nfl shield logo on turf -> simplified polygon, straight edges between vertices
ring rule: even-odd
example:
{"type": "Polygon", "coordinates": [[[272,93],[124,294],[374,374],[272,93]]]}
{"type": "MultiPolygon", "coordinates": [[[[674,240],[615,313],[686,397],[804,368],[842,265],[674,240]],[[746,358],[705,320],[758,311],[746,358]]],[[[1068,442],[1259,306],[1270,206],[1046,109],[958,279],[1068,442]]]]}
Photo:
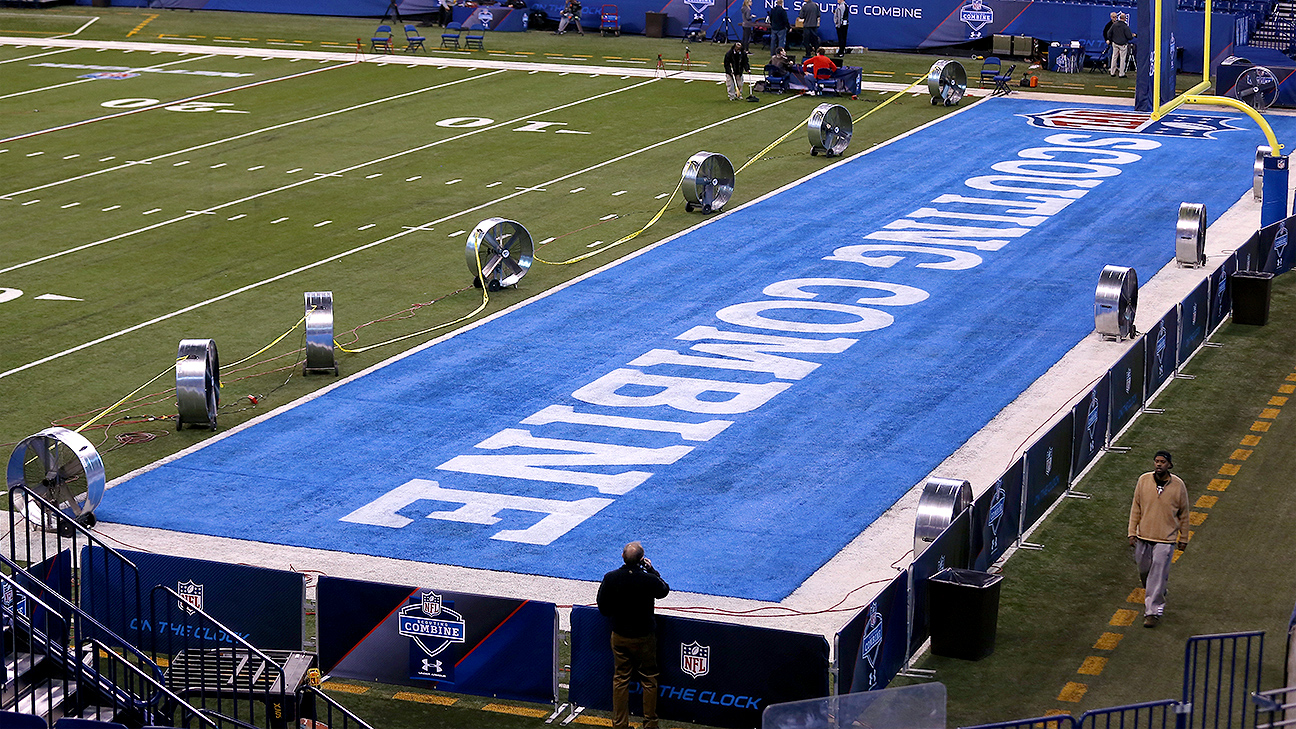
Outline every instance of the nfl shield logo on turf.
{"type": "Polygon", "coordinates": [[[681,644],[681,670],[695,679],[707,674],[709,670],[710,647],[701,645],[695,641],[689,644],[681,644]]]}
{"type": "Polygon", "coordinates": [[[181,598],[177,605],[190,614],[193,614],[197,610],[203,610],[203,605],[204,585],[191,581],[179,582],[177,586],[177,592],[181,598]]]}

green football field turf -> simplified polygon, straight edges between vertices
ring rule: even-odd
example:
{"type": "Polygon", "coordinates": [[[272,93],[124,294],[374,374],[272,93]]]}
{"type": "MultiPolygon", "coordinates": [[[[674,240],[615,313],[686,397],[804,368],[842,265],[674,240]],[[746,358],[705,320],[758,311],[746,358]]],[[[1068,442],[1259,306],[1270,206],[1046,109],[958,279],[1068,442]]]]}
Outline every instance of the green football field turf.
{"type": "MultiPolygon", "coordinates": [[[[721,152],[741,167],[787,131],[799,129],[818,99],[764,95],[758,104],[730,103],[715,82],[388,63],[214,55],[186,50],[184,44],[351,53],[355,38],[368,38],[374,20],[66,7],[45,11],[0,10],[0,36],[173,43],[174,52],[0,46],[0,139],[31,135],[0,144],[0,202],[4,223],[0,287],[23,294],[0,301],[0,442],[8,445],[53,423],[78,427],[142,385],[138,395],[85,431],[103,453],[110,479],[200,441],[207,430],[174,431],[170,372],[180,338],[214,338],[225,364],[252,357],[224,373],[223,430],[334,381],[331,375],[299,375],[303,291],[334,291],[338,339],[350,349],[381,344],[362,353],[338,353],[343,374],[351,374],[438,335],[484,304],[464,260],[464,232],[489,216],[513,217],[531,230],[540,259],[561,263],[640,230],[664,205],[688,156],[700,150],[721,152]],[[243,77],[150,72],[125,80],[82,80],[86,70],[34,63],[251,74],[243,77]]],[[[1294,295],[1283,282],[1275,296],[1275,323],[1263,329],[1230,327],[1188,368],[1199,380],[1175,382],[1158,403],[1167,414],[1142,417],[1122,441],[1133,453],[1107,456],[1079,487],[1096,499],[1064,504],[1038,534],[1046,551],[1019,555],[1007,564],[998,653],[978,664],[928,659],[950,690],[951,725],[1175,696],[1183,641],[1190,634],[1260,627],[1271,631],[1266,687],[1273,685],[1294,579],[1283,563],[1292,529],[1290,432],[1281,416],[1244,463],[1229,459],[1292,368],[1294,295]],[[1169,618],[1157,631],[1106,626],[1136,585],[1122,540],[1128,488],[1156,448],[1169,446],[1195,500],[1226,462],[1243,466],[1208,518],[1173,574],[1169,618]],[[1069,682],[1087,686],[1078,703],[1056,699],[1069,682]],[[1091,655],[1108,659],[1098,675],[1075,673],[1091,655]],[[1126,636],[1107,652],[1091,647],[1107,631],[1126,636]]],[[[644,68],[661,55],[668,71],[679,68],[685,46],[676,39],[574,37],[534,33],[491,35],[488,53],[434,56],[644,68]]],[[[461,696],[453,707],[395,697],[399,688],[372,686],[367,694],[333,694],[379,727],[537,726],[540,720],[485,710],[490,701],[461,696]]],[[[536,263],[518,288],[491,293],[477,319],[697,223],[677,195],[657,222],[633,240],[570,265],[536,263]]],[[[733,207],[824,167],[798,131],[739,173],[733,207]]],[[[850,152],[861,151],[942,115],[923,95],[904,95],[857,124],[850,152]]],[[[907,84],[927,71],[933,56],[867,53],[852,59],[872,81],[907,84]]],[[[1129,82],[1041,73],[1043,88],[1128,99],[1129,82]]],[[[718,71],[723,46],[692,45],[692,70],[718,71]]],[[[890,94],[873,92],[843,102],[856,118],[879,107],[890,94]]]]}

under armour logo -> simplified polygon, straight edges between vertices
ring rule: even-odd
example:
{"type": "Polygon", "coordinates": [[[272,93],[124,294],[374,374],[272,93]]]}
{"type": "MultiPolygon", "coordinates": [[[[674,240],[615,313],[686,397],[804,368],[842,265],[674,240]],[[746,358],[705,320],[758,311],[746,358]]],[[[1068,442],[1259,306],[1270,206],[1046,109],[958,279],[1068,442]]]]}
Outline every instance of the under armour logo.
{"type": "Polygon", "coordinates": [[[442,662],[438,660],[421,659],[423,673],[433,673],[438,674],[442,673],[442,662]]]}

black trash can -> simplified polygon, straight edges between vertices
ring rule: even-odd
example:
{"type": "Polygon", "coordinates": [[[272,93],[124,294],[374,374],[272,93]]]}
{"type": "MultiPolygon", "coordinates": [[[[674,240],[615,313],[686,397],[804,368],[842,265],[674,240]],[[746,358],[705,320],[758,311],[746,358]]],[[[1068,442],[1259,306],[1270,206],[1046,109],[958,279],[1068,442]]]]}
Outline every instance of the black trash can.
{"type": "Polygon", "coordinates": [[[931,639],[931,650],[934,655],[970,660],[978,660],[992,654],[994,650],[1002,576],[968,569],[947,568],[928,579],[928,610],[931,639]]]}
{"type": "Polygon", "coordinates": [[[653,12],[649,11],[645,13],[645,37],[661,38],[664,36],[665,24],[667,14],[660,12],[653,12]]]}
{"type": "Polygon", "coordinates": [[[1268,322],[1273,274],[1261,272],[1239,271],[1230,276],[1231,297],[1234,322],[1239,324],[1263,326],[1268,322]]]}

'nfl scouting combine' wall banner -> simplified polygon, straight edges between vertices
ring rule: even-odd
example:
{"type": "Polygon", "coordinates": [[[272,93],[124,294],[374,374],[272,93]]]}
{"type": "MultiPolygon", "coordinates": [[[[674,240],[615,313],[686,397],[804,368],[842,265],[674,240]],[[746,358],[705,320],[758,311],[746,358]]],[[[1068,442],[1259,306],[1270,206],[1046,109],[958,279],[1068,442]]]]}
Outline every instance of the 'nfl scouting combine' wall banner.
{"type": "Polygon", "coordinates": [[[841,694],[883,689],[904,665],[908,638],[909,590],[909,576],[906,571],[899,574],[858,614],[836,635],[839,670],[837,693],[841,694]]]}
{"type": "Polygon", "coordinates": [[[557,614],[553,604],[321,576],[316,592],[321,669],[331,676],[525,701],[553,703],[557,695],[557,614]]]}
{"type": "Polygon", "coordinates": [[[142,610],[136,610],[135,579],[130,568],[102,547],[88,547],[82,549],[82,564],[90,568],[81,582],[82,606],[89,605],[90,614],[122,637],[145,649],[174,652],[187,647],[234,647],[235,639],[196,612],[204,611],[259,649],[302,651],[305,626],[305,580],[301,573],[123,550],[120,554],[138,567],[138,582],[142,610]],[[153,587],[162,585],[180,594],[179,599],[153,587]]]}
{"type": "MultiPolygon", "coordinates": [[[[661,717],[723,727],[759,727],[763,710],[771,704],[828,696],[829,687],[828,643],[822,636],[668,616],[657,615],[658,661],[660,676],[658,711],[661,717]]],[[[613,661],[610,645],[610,626],[595,607],[574,606],[572,612],[572,641],[570,699],[574,704],[610,711],[613,661]]],[[[641,714],[641,689],[637,683],[631,686],[631,712],[641,714]]]]}

